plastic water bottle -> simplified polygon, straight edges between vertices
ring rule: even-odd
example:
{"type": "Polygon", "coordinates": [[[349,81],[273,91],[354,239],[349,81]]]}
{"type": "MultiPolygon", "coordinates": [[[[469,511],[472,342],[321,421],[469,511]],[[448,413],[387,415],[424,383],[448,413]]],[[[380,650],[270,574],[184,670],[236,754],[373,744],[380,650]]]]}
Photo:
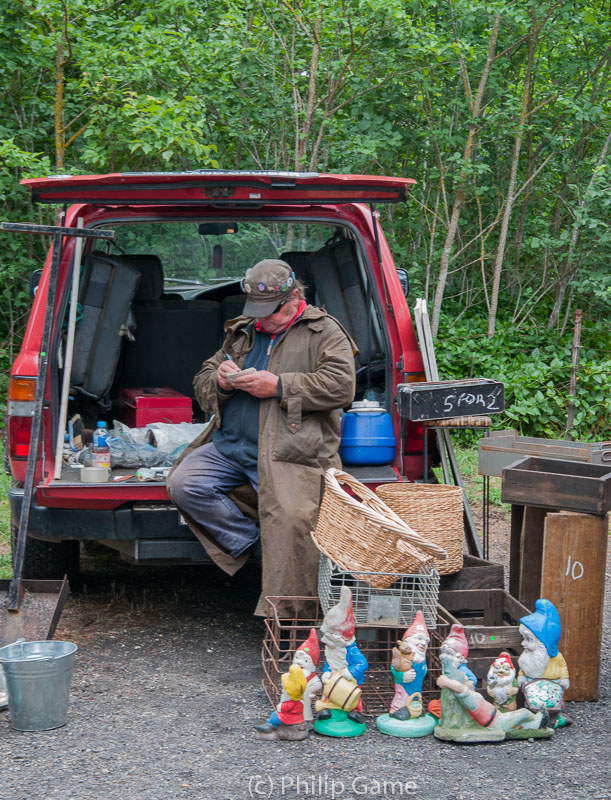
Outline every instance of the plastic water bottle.
{"type": "Polygon", "coordinates": [[[105,421],[98,421],[96,430],[94,431],[91,451],[92,455],[92,466],[101,468],[110,469],[110,457],[109,434],[105,421]]]}

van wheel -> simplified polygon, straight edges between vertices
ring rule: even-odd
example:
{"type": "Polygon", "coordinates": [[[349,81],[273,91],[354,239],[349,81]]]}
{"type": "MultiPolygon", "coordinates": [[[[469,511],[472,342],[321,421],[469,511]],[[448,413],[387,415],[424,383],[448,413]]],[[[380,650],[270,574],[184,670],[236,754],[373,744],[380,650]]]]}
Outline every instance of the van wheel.
{"type": "MultiPolygon", "coordinates": [[[[52,580],[61,579],[67,574],[72,590],[78,588],[80,560],[80,550],[78,541],[67,540],[59,542],[51,542],[32,538],[28,536],[26,540],[25,560],[22,577],[27,578],[45,580],[52,580]]],[[[18,529],[16,525],[11,525],[11,542],[14,564],[14,558],[18,529]]]]}

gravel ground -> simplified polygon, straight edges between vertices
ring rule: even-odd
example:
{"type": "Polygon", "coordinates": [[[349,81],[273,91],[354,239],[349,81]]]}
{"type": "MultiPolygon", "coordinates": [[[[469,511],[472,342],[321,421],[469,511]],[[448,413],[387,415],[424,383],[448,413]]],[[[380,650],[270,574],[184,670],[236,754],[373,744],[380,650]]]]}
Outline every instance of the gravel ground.
{"type": "MultiPolygon", "coordinates": [[[[409,797],[440,800],[498,800],[611,798],[611,717],[610,603],[606,608],[600,700],[596,703],[569,704],[574,726],[557,733],[548,741],[459,746],[434,739],[401,740],[379,734],[371,724],[366,735],[355,740],[333,740],[315,735],[300,743],[268,743],[255,741],[252,725],[266,719],[270,707],[260,686],[262,621],[251,616],[258,592],[257,575],[246,568],[231,581],[214,568],[135,568],[100,553],[84,559],[85,592],[69,601],[55,637],[74,641],[78,646],[67,726],[52,732],[24,733],[11,729],[8,712],[0,715],[1,798],[9,800],[36,798],[66,800],[164,800],[168,799],[241,800],[248,798],[386,798],[409,797]]],[[[503,520],[494,520],[491,556],[505,561],[507,536],[498,532],[503,520]]]]}

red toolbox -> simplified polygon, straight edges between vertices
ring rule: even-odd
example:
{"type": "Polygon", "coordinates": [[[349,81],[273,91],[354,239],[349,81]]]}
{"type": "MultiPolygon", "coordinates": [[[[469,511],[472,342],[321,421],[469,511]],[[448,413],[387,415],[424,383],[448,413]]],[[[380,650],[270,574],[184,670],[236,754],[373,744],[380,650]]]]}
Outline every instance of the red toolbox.
{"type": "Polygon", "coordinates": [[[192,422],[192,402],[190,398],[170,388],[150,388],[131,388],[121,390],[119,398],[120,409],[119,414],[120,421],[131,427],[145,427],[148,423],[158,422],[175,423],[192,422]]]}

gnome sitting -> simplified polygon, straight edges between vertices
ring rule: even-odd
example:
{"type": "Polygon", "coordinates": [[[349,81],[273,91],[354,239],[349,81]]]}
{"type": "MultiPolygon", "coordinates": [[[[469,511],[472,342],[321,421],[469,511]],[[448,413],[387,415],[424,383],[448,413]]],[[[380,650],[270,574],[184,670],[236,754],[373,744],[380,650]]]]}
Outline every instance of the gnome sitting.
{"type": "Polygon", "coordinates": [[[548,736],[553,732],[547,728],[547,714],[542,712],[534,713],[527,709],[521,709],[502,713],[493,705],[473,689],[476,677],[466,665],[466,659],[468,648],[462,625],[453,625],[449,636],[441,646],[440,657],[442,665],[442,673],[437,679],[437,685],[442,689],[440,722],[433,734],[438,738],[457,742],[498,741],[504,739],[506,735],[530,737],[535,735],[548,736]]]}
{"type": "Polygon", "coordinates": [[[560,712],[564,706],[564,691],[569,688],[569,674],[565,660],[558,649],[561,633],[561,623],[559,615],[554,605],[546,599],[537,599],[535,606],[535,612],[520,619],[519,631],[523,638],[522,645],[524,650],[518,659],[518,683],[524,694],[527,707],[533,710],[547,709],[554,727],[563,727],[571,724],[571,720],[560,712]]]}
{"type": "Polygon", "coordinates": [[[390,716],[400,720],[406,720],[419,717],[422,713],[422,686],[424,678],[427,672],[426,655],[430,638],[422,612],[418,611],[412,625],[406,630],[398,648],[393,648],[393,657],[391,665],[391,671],[395,684],[395,691],[390,710],[390,716]],[[402,651],[406,645],[409,649],[411,663],[406,663],[405,655],[402,651]]]}
{"type": "Polygon", "coordinates": [[[488,672],[486,690],[488,695],[492,698],[494,706],[502,712],[512,711],[517,708],[516,696],[518,692],[518,683],[516,677],[516,670],[510,656],[507,652],[502,652],[493,662],[488,672]]]}
{"type": "MultiPolygon", "coordinates": [[[[333,696],[329,695],[328,687],[335,685],[338,678],[343,678],[358,691],[359,699],[355,707],[347,713],[347,718],[362,727],[361,733],[364,732],[364,720],[359,688],[363,682],[368,663],[355,642],[355,625],[351,590],[345,586],[341,586],[339,603],[328,610],[321,626],[321,638],[325,646],[325,660],[322,677],[325,688],[326,696],[316,702],[317,723],[332,719],[332,710],[342,710],[342,706],[335,702],[333,696]]],[[[315,731],[324,732],[321,725],[315,724],[315,731]]]]}
{"type": "Polygon", "coordinates": [[[451,628],[449,636],[443,642],[440,649],[440,659],[447,658],[452,667],[463,673],[466,679],[465,684],[472,689],[477,685],[477,678],[467,665],[467,659],[469,650],[463,626],[455,623],[451,628]]]}
{"type": "Polygon", "coordinates": [[[299,741],[308,737],[308,729],[304,719],[303,695],[306,689],[307,681],[301,667],[295,664],[290,664],[289,671],[281,675],[282,691],[281,698],[276,710],[272,712],[266,723],[254,726],[257,733],[257,738],[264,740],[284,740],[299,741]]]}
{"type": "Polygon", "coordinates": [[[311,628],[308,639],[299,646],[296,651],[293,659],[293,663],[301,668],[306,679],[307,683],[303,698],[303,712],[305,721],[310,731],[313,726],[312,702],[314,698],[322,689],[322,681],[316,673],[320,657],[320,649],[316,630],[311,628]]]}

